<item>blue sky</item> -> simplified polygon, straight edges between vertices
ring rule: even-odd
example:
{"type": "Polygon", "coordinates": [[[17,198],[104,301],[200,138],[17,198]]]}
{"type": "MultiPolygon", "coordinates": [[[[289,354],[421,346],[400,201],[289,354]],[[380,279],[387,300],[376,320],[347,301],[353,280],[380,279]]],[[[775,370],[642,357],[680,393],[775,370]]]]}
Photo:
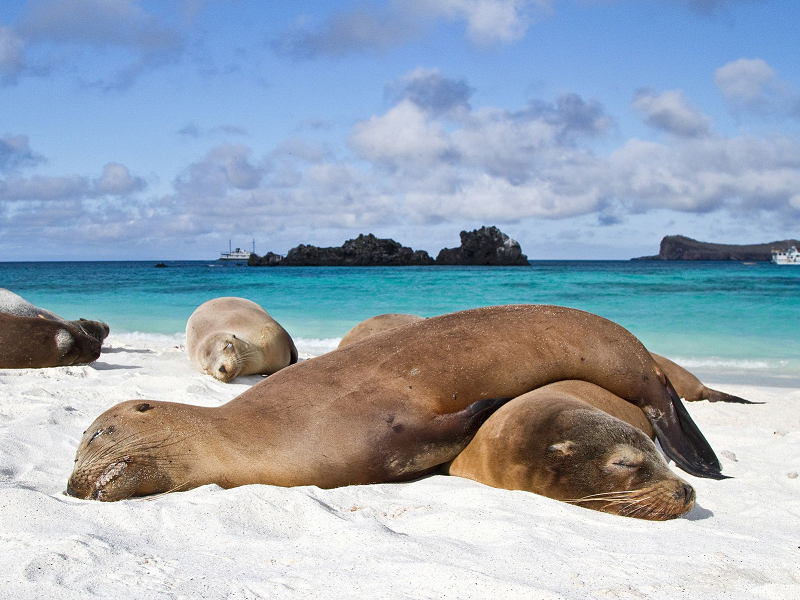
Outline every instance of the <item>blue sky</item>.
{"type": "Polygon", "coordinates": [[[777,0],[563,0],[410,0],[390,2],[44,0],[0,2],[0,260],[213,259],[229,245],[283,253],[297,244],[338,245],[360,233],[371,232],[429,252],[458,245],[458,231],[494,224],[519,241],[531,259],[621,259],[656,253],[662,236],[674,233],[720,243],[757,243],[800,236],[800,3],[777,0]]]}

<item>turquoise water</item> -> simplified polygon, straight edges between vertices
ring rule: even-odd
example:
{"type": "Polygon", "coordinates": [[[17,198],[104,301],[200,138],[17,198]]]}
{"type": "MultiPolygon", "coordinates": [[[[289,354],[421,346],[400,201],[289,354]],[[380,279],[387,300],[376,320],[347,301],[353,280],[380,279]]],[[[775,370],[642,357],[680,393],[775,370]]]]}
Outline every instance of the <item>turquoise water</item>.
{"type": "Polygon", "coordinates": [[[618,322],[636,334],[651,350],[682,360],[695,370],[706,368],[729,374],[746,373],[800,380],[800,268],[767,264],[603,261],[537,261],[529,268],[433,267],[353,268],[250,268],[236,265],[196,261],[167,263],[169,268],[159,269],[149,262],[0,263],[0,285],[66,318],[84,317],[105,320],[113,333],[181,334],[192,311],[202,302],[218,296],[242,296],[259,303],[297,339],[299,348],[320,339],[323,348],[332,347],[349,328],[365,318],[387,312],[403,312],[429,316],[479,306],[514,303],[548,303],[583,309],[618,322]]]}

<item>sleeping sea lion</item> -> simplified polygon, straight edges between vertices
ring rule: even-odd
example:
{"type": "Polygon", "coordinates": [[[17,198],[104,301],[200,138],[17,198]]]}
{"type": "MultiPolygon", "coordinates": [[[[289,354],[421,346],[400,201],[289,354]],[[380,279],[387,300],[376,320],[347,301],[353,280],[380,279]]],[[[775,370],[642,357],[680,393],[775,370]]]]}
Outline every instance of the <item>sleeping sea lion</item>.
{"type": "Polygon", "coordinates": [[[298,354],[292,339],[285,329],[272,318],[261,306],[247,299],[232,297],[222,297],[207,301],[198,307],[189,318],[186,328],[187,348],[193,366],[198,370],[226,383],[239,376],[257,374],[270,375],[298,360],[298,354]]]}
{"type": "Polygon", "coordinates": [[[638,428],[644,416],[639,409],[602,388],[583,381],[566,381],[545,386],[516,398],[499,409],[483,424],[469,444],[443,471],[448,474],[468,478],[495,487],[513,490],[523,490],[585,507],[621,515],[653,520],[673,519],[692,509],[696,493],[688,483],[671,472],[666,462],[649,437],[638,428]]]}
{"type": "Polygon", "coordinates": [[[225,488],[257,482],[284,486],[313,485],[325,488],[357,484],[408,480],[426,474],[458,455],[491,412],[508,400],[544,385],[569,378],[594,382],[643,409],[667,454],[683,469],[703,477],[722,478],[719,462],[667,380],[642,344],[623,327],[590,313],[556,306],[517,305],[480,308],[436,317],[398,327],[277,372],[224,405],[207,408],[164,402],[134,400],[115,405],[97,418],[86,431],[80,443],[67,491],[78,497],[113,500],[216,483],[225,488]]]}
{"type": "Polygon", "coordinates": [[[38,368],[64,366],[89,363],[99,358],[101,345],[98,340],[81,332],[69,323],[36,317],[15,316],[0,312],[0,368],[38,368]]]}
{"type": "Polygon", "coordinates": [[[93,321],[82,318],[73,321],[69,321],[50,311],[37,307],[13,292],[4,288],[0,288],[0,312],[17,316],[36,317],[65,323],[69,323],[82,332],[93,337],[102,343],[110,332],[108,325],[101,321],[93,321]]]}

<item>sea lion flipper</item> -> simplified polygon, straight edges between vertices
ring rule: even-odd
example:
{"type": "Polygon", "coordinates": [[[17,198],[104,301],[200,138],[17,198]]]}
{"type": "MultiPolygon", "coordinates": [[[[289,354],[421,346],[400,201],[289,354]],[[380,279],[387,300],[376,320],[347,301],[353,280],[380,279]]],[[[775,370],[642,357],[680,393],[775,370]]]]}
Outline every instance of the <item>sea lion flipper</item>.
{"type": "Polygon", "coordinates": [[[667,412],[651,407],[644,407],[644,411],[656,432],[657,437],[666,455],[676,463],[683,470],[698,477],[714,479],[725,479],[730,477],[721,474],[721,465],[712,448],[690,416],[674,389],[668,383],[667,390],[671,399],[671,403],[667,412]]]}
{"type": "Polygon", "coordinates": [[[714,389],[708,388],[708,398],[709,402],[722,402],[746,404],[764,404],[764,402],[756,402],[722,392],[714,389]]]}
{"type": "Polygon", "coordinates": [[[495,412],[513,398],[495,398],[476,401],[460,411],[437,416],[434,432],[432,436],[446,441],[446,445],[452,448],[457,448],[447,460],[451,460],[469,443],[483,423],[495,412]]]}

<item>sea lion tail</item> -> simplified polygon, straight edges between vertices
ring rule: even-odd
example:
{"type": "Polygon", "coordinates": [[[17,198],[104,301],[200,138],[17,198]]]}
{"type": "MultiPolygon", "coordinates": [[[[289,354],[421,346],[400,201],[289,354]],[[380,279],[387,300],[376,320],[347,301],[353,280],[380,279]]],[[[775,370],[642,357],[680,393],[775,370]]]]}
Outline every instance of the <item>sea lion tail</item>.
{"type": "Polygon", "coordinates": [[[748,400],[716,390],[710,388],[706,388],[708,393],[708,400],[711,402],[724,402],[746,404],[764,404],[764,402],[756,402],[748,400]]]}
{"type": "Polygon", "coordinates": [[[666,379],[666,389],[671,401],[671,414],[662,414],[653,415],[651,411],[645,411],[656,433],[658,439],[666,455],[675,462],[678,467],[690,474],[700,477],[720,480],[730,478],[721,473],[721,465],[712,448],[690,416],[668,379],[666,379]]]}

